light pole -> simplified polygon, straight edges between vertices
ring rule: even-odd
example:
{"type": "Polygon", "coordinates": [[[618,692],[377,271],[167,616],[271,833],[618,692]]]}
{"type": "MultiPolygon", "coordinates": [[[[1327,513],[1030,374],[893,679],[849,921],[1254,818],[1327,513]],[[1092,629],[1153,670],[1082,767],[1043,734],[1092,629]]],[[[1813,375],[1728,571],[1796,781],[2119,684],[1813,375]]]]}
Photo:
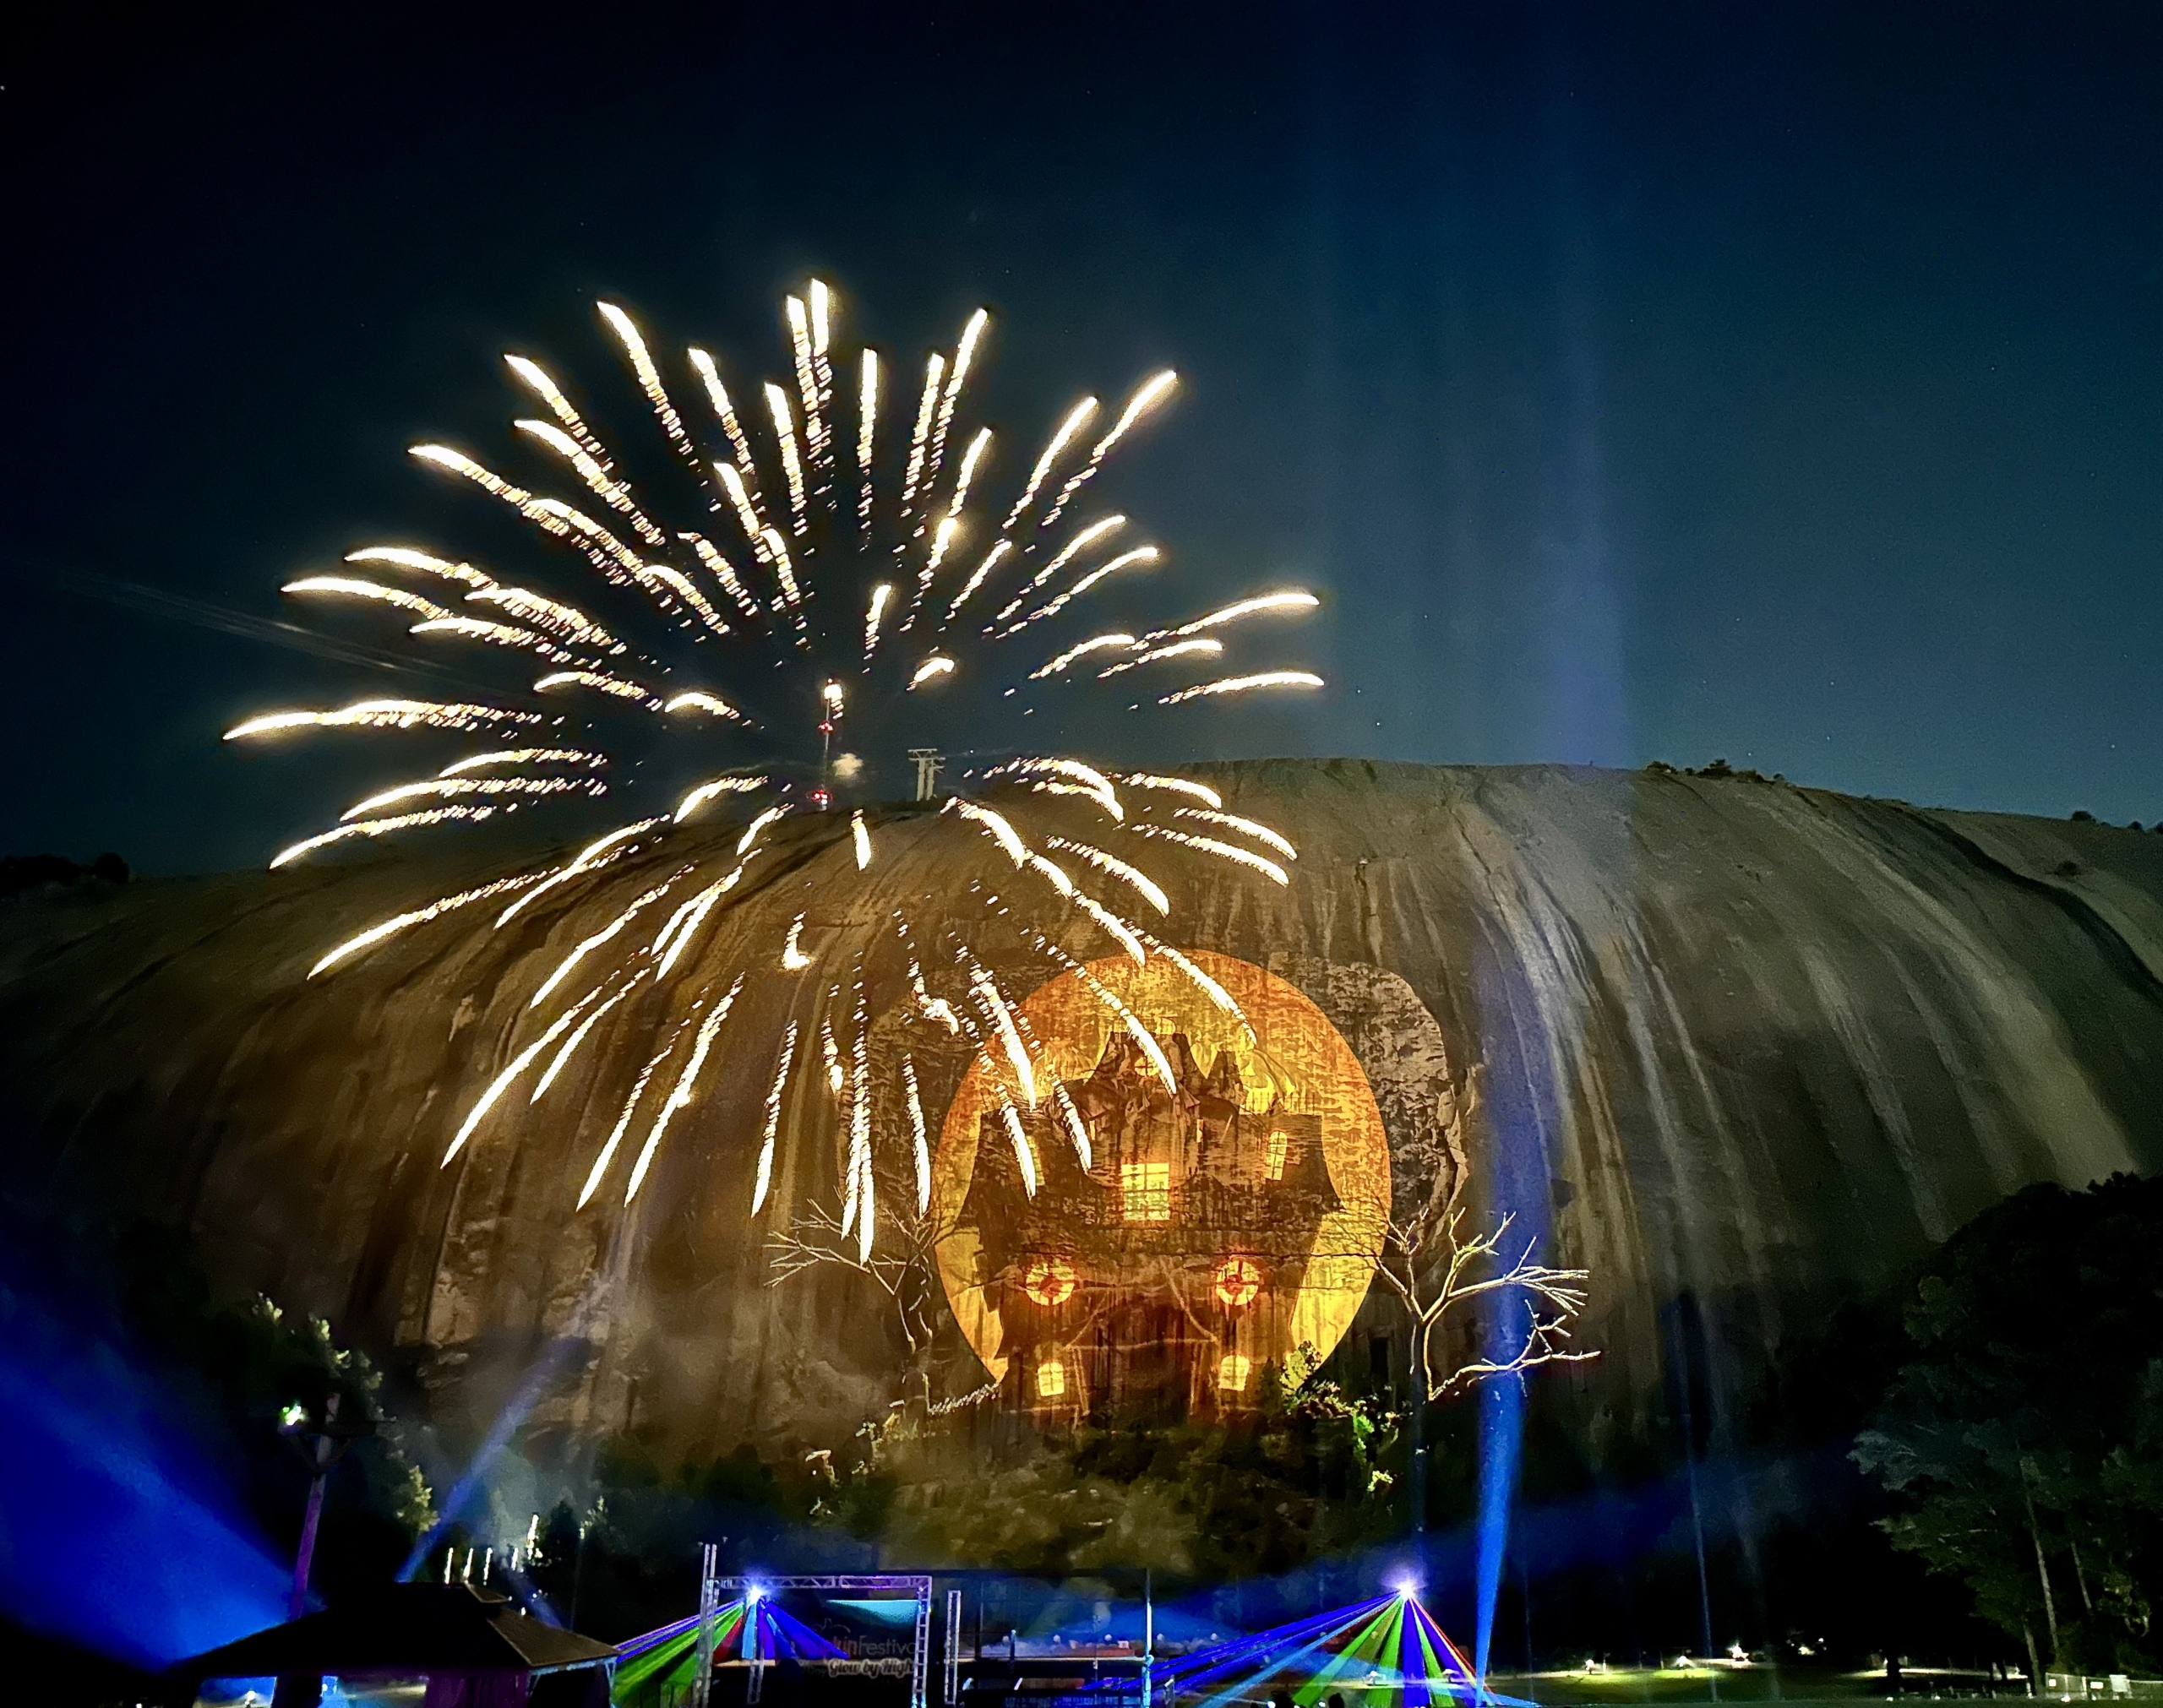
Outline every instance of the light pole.
{"type": "Polygon", "coordinates": [[[341,1420],[339,1412],[342,1396],[334,1392],[325,1401],[320,1422],[311,1422],[306,1408],[297,1402],[289,1403],[281,1412],[279,1431],[292,1442],[309,1467],[311,1483],[297,1552],[289,1608],[289,1619],[298,1619],[305,1612],[308,1582],[328,1476],[354,1441],[375,1433],[376,1425],[369,1419],[341,1420]]]}

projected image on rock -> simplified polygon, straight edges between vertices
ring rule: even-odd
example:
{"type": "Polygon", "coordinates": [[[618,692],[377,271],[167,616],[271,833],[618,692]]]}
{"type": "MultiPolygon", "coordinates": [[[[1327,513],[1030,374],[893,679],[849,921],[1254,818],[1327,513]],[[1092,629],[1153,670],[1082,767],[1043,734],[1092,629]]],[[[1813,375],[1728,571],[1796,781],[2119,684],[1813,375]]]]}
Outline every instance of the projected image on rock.
{"type": "Polygon", "coordinates": [[[1016,1008],[1043,1063],[1033,1110],[978,1065],[964,1078],[943,1123],[933,1178],[940,1276],[959,1325],[1007,1404],[1047,1423],[1118,1410],[1228,1417],[1256,1407],[1267,1373],[1304,1346],[1325,1357],[1343,1335],[1368,1287],[1390,1201],[1387,1144],[1374,1096],[1349,1046],[1315,1005],[1285,980],[1232,956],[1197,952],[1191,959],[1226,1002],[1158,960],[1105,960],[1049,980],[1016,1008]],[[1114,993],[1136,1022],[1124,1026],[1092,985],[1114,993]]]}

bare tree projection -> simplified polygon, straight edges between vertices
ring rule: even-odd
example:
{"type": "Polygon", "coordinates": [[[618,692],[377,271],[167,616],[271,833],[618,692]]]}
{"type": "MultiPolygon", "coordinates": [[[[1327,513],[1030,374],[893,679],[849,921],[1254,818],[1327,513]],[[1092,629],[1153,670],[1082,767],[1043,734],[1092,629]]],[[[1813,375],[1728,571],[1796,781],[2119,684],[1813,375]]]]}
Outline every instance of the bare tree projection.
{"type": "Polygon", "coordinates": [[[1570,1325],[1585,1307],[1587,1270],[1550,1266],[1536,1260],[1538,1238],[1513,1239],[1514,1215],[1506,1215],[1485,1232],[1475,1232],[1464,1199],[1470,1177],[1463,1135],[1479,1104],[1481,1070],[1475,1067],[1463,1084],[1447,1086],[1430,1117],[1394,1136],[1395,1196],[1376,1248],[1366,1254],[1406,1313],[1409,1330],[1409,1362],[1414,1388],[1432,1403],[1463,1393],[1481,1380],[1551,1364],[1588,1362],[1599,1353],[1570,1346],[1570,1325]],[[1490,1337],[1490,1352],[1436,1367],[1436,1331],[1461,1319],[1468,1302],[1496,1296],[1514,1296],[1526,1312],[1522,1338],[1502,1329],[1490,1337]]]}
{"type": "Polygon", "coordinates": [[[769,1236],[767,1287],[771,1289],[823,1265],[843,1268],[867,1277],[886,1297],[908,1350],[905,1382],[916,1388],[928,1407],[931,1405],[927,1356],[940,1325],[936,1248],[950,1230],[934,1210],[919,1214],[900,1192],[880,1193],[877,1212],[880,1235],[866,1258],[856,1232],[828,1206],[813,1204],[791,1225],[769,1236]]]}

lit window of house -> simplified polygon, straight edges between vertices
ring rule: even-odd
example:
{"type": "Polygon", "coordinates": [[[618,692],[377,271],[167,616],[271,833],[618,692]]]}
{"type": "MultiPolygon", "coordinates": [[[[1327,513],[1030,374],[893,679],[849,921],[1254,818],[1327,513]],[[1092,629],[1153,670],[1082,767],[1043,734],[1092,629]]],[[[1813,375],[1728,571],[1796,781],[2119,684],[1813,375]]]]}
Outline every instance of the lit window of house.
{"type": "Polygon", "coordinates": [[[1049,1399],[1062,1397],[1066,1391],[1066,1373],[1063,1362],[1056,1357],[1043,1361],[1038,1366],[1037,1374],[1038,1390],[1040,1397],[1049,1399]]]}
{"type": "Polygon", "coordinates": [[[1289,1134],[1282,1128],[1272,1129],[1267,1137],[1265,1157],[1265,1177],[1271,1181],[1283,1180],[1287,1163],[1289,1150],[1289,1134]]]}
{"type": "Polygon", "coordinates": [[[1234,1353],[1227,1355],[1221,1360],[1218,1379],[1219,1389],[1228,1393],[1241,1393],[1246,1389],[1251,1371],[1251,1361],[1245,1355],[1234,1353]]]}
{"type": "Polygon", "coordinates": [[[1123,1220],[1132,1222],[1163,1222],[1170,1221],[1170,1173],[1169,1162],[1123,1162],[1120,1166],[1121,1211],[1123,1220]]]}

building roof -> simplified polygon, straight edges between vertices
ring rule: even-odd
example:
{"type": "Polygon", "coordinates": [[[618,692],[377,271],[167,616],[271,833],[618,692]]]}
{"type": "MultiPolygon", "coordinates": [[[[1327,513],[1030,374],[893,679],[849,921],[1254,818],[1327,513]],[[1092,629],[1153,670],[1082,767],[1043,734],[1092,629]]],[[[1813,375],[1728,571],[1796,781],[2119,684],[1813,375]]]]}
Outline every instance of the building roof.
{"type": "Polygon", "coordinates": [[[537,1672],[597,1664],[615,1656],[614,1647],[529,1617],[498,1593],[463,1585],[410,1584],[393,1586],[346,1602],[333,1609],[281,1624],[176,1664],[172,1673],[185,1678],[258,1677],[288,1674],[418,1676],[438,1672],[537,1672]]]}

